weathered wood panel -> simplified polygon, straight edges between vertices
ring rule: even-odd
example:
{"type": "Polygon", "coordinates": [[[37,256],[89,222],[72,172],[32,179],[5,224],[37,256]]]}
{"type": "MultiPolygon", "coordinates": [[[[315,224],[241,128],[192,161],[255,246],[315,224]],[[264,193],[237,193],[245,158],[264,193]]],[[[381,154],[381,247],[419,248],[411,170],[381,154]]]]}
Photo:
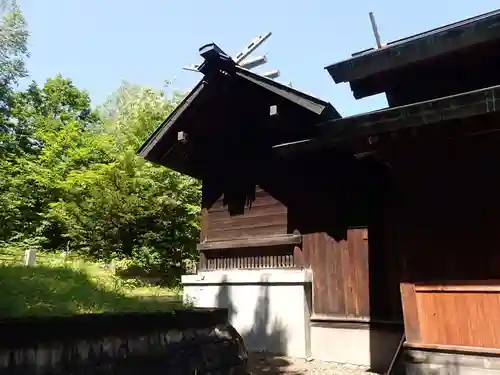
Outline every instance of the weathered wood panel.
{"type": "Polygon", "coordinates": [[[245,208],[245,212],[240,215],[235,215],[231,216],[223,202],[223,197],[221,197],[209,208],[203,210],[202,217],[202,242],[207,241],[217,241],[234,239],[285,234],[287,233],[287,208],[262,189],[258,188],[256,192],[256,198],[250,207],[245,208]]]}
{"type": "Polygon", "coordinates": [[[418,316],[418,311],[417,300],[415,290],[415,285],[411,283],[401,283],[401,296],[403,307],[404,320],[406,340],[411,343],[412,342],[418,343],[421,342],[420,323],[418,316]]]}
{"type": "Polygon", "coordinates": [[[446,285],[412,285],[414,296],[402,295],[406,304],[405,309],[405,323],[408,319],[409,326],[405,324],[409,342],[414,345],[422,344],[424,346],[461,346],[500,349],[500,326],[497,322],[497,316],[500,309],[500,279],[496,285],[484,285],[485,281],[479,281],[476,285],[472,284],[467,285],[450,283],[446,285]],[[410,309],[410,299],[417,303],[410,309]],[[418,329],[418,335],[412,334],[418,329]]]}
{"type": "Polygon", "coordinates": [[[368,273],[368,248],[366,228],[348,230],[346,240],[336,241],[326,233],[315,233],[304,235],[303,242],[304,256],[307,263],[313,271],[313,311],[315,315],[343,318],[354,317],[369,317],[370,311],[368,273]]]}

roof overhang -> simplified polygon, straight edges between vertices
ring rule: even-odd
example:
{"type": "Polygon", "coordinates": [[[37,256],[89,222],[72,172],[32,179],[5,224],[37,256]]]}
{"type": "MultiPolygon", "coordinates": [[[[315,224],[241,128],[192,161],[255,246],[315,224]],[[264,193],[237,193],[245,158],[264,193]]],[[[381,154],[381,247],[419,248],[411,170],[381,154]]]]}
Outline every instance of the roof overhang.
{"type": "Polygon", "coordinates": [[[138,154],[151,162],[162,165],[197,178],[202,178],[219,163],[232,159],[241,158],[243,153],[266,153],[275,145],[317,135],[317,124],[329,119],[340,118],[339,114],[331,104],[251,72],[238,66],[215,44],[201,47],[200,51],[205,60],[199,69],[204,76],[195,87],[140,148],[138,154]],[[274,106],[274,112],[270,112],[270,106],[274,106]]]}
{"type": "MultiPolygon", "coordinates": [[[[500,85],[487,88],[399,107],[390,108],[344,118],[327,121],[319,125],[320,133],[317,137],[275,146],[274,150],[277,154],[286,156],[311,152],[316,152],[321,149],[330,149],[360,139],[367,139],[371,137],[400,132],[408,129],[423,128],[431,129],[439,125],[449,123],[458,124],[463,122],[452,122],[456,120],[476,118],[500,112],[500,85]]],[[[464,122],[475,126],[476,131],[485,131],[500,130],[500,126],[497,121],[464,122]]]]}
{"type": "Polygon", "coordinates": [[[443,96],[480,88],[495,84],[500,84],[500,74],[495,75],[500,59],[500,53],[497,52],[500,47],[500,10],[484,14],[403,39],[391,42],[379,49],[371,49],[355,54],[349,59],[330,65],[325,68],[336,83],[349,82],[354,95],[357,99],[384,92],[388,95],[389,104],[399,105],[443,96]],[[455,76],[461,76],[460,87],[453,87],[457,84],[455,76]],[[410,96],[406,98],[394,98],[398,95],[410,96]],[[418,91],[428,91],[424,93],[415,93],[418,91]],[[425,85],[425,89],[416,87],[425,85]]]}

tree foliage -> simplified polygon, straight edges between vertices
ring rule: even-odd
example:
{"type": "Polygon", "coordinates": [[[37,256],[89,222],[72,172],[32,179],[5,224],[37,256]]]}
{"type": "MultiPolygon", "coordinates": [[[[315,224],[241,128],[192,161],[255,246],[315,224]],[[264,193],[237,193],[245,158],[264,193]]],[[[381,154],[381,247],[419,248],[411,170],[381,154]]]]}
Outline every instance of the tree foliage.
{"type": "Polygon", "coordinates": [[[2,234],[4,240],[36,238],[40,248],[69,248],[96,259],[130,259],[147,270],[176,276],[182,271],[183,261],[194,258],[198,223],[198,211],[200,195],[199,183],[166,168],[153,165],[136,156],[136,150],[152,131],[176,105],[159,92],[136,87],[132,93],[119,90],[113,117],[102,120],[91,110],[88,95],[76,89],[70,80],[59,77],[48,80],[42,88],[34,84],[26,91],[15,95],[14,112],[18,124],[23,124],[24,129],[29,128],[31,148],[20,156],[3,163],[2,176],[9,175],[0,186],[2,234]]]}
{"type": "Polygon", "coordinates": [[[153,165],[136,156],[136,151],[154,129],[176,106],[180,97],[167,98],[164,93],[125,82],[108,101],[97,110],[93,110],[89,95],[75,87],[70,79],[59,76],[47,80],[42,87],[34,82],[24,91],[14,92],[16,80],[25,75],[23,58],[27,56],[24,18],[14,3],[0,27],[0,107],[4,108],[0,141],[0,241],[20,246],[35,247],[48,251],[58,249],[77,251],[84,256],[99,260],[126,259],[148,271],[159,272],[174,281],[183,270],[184,261],[196,258],[195,246],[198,230],[198,212],[200,197],[200,183],[166,168],[153,165]]]}
{"type": "Polygon", "coordinates": [[[28,56],[27,42],[29,34],[27,30],[27,26],[23,15],[15,1],[6,1],[4,0],[1,5],[2,21],[0,24],[0,157],[8,148],[11,152],[14,148],[15,150],[13,136],[14,132],[12,123],[9,117],[9,113],[11,106],[13,90],[19,80],[27,75],[25,64],[25,60],[28,56]]]}
{"type": "Polygon", "coordinates": [[[125,257],[133,259],[142,267],[150,271],[169,272],[182,270],[182,261],[195,258],[195,246],[198,229],[198,217],[200,194],[199,183],[166,168],[155,166],[136,156],[135,152],[150,133],[174,107],[162,94],[149,89],[137,89],[125,96],[122,89],[117,93],[120,97],[115,108],[114,116],[103,124],[101,132],[92,131],[92,139],[98,143],[93,146],[94,150],[101,148],[103,154],[111,157],[109,162],[95,162],[86,168],[73,169],[59,185],[65,193],[66,198],[50,205],[49,216],[60,224],[73,246],[91,256],[104,258],[125,257]]]}

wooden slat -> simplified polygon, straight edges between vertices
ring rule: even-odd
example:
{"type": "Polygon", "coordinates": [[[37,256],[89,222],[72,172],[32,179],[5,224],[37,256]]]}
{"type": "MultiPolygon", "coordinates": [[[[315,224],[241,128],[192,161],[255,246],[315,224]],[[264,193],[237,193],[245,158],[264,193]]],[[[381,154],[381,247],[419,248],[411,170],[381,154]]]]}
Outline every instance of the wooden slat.
{"type": "MultiPolygon", "coordinates": [[[[248,211],[265,207],[267,206],[276,205],[276,204],[281,205],[281,203],[265,191],[260,189],[256,192],[255,199],[252,203],[251,207],[247,208],[248,211]]],[[[209,212],[227,212],[227,207],[223,203],[223,197],[221,197],[209,208],[209,212]]]]}
{"type": "Polygon", "coordinates": [[[348,246],[353,255],[351,265],[352,278],[357,292],[351,296],[354,300],[355,312],[356,316],[370,316],[370,296],[369,273],[369,263],[368,244],[367,240],[368,236],[368,228],[361,228],[357,229],[348,230],[348,246]]]}
{"type": "Polygon", "coordinates": [[[486,285],[482,284],[486,281],[480,281],[481,284],[474,285],[472,284],[468,285],[464,284],[460,285],[449,285],[451,284],[443,285],[415,285],[415,292],[437,292],[435,293],[443,292],[467,292],[490,293],[500,293],[500,280],[496,280],[497,285],[486,285]]]}
{"type": "Polygon", "coordinates": [[[296,268],[293,253],[293,246],[286,246],[270,248],[246,248],[218,250],[210,250],[202,251],[202,254],[207,258],[206,267],[202,270],[235,269],[259,269],[282,268],[296,268]]]}
{"type": "Polygon", "coordinates": [[[279,235],[287,234],[287,226],[288,222],[287,213],[287,207],[278,201],[273,197],[262,189],[258,189],[256,193],[256,198],[251,207],[247,207],[241,215],[230,215],[226,206],[223,205],[223,197],[219,198],[207,211],[204,215],[202,225],[204,242],[209,241],[221,241],[251,237],[279,235]]]}
{"type": "Polygon", "coordinates": [[[401,295],[405,328],[406,338],[408,342],[412,342],[417,343],[421,341],[420,326],[417,303],[414,284],[410,283],[401,283],[401,295]]]}
{"type": "Polygon", "coordinates": [[[434,344],[416,343],[406,342],[404,345],[405,347],[415,349],[427,349],[432,350],[453,352],[466,353],[472,353],[487,354],[500,355],[500,349],[496,348],[492,348],[464,346],[450,345],[434,344]]]}
{"type": "Polygon", "coordinates": [[[306,268],[307,266],[306,260],[304,258],[304,253],[301,247],[297,245],[298,246],[294,246],[293,255],[294,261],[296,266],[302,268],[306,268]]]}
{"type": "Polygon", "coordinates": [[[235,215],[231,216],[228,211],[226,206],[221,207],[216,209],[212,208],[209,210],[207,210],[210,215],[210,219],[215,223],[222,222],[236,218],[240,218],[242,217],[249,218],[253,218],[264,215],[277,214],[286,214],[287,212],[286,206],[281,203],[277,201],[272,201],[268,203],[262,203],[257,206],[252,206],[252,208],[246,208],[244,215],[235,215]]]}
{"type": "Polygon", "coordinates": [[[205,242],[210,232],[209,224],[210,225],[208,214],[208,210],[206,209],[202,209],[201,212],[201,220],[200,241],[201,243],[205,242]]]}
{"type": "Polygon", "coordinates": [[[337,315],[329,314],[326,315],[322,314],[312,314],[309,321],[315,321],[320,322],[324,321],[326,322],[330,321],[335,322],[335,321],[342,322],[353,322],[378,323],[382,324],[391,325],[402,326],[404,322],[393,320],[385,320],[375,319],[368,316],[346,316],[342,314],[337,315]]]}
{"type": "Polygon", "coordinates": [[[249,229],[263,227],[273,225],[281,225],[286,227],[287,221],[286,216],[282,211],[277,213],[272,213],[264,215],[260,215],[252,216],[245,215],[229,217],[223,220],[215,221],[210,222],[213,228],[212,231],[213,232],[228,230],[249,229]]]}
{"type": "Polygon", "coordinates": [[[313,310],[316,315],[356,317],[368,317],[370,313],[370,303],[368,263],[368,244],[365,238],[366,228],[348,230],[347,240],[336,241],[326,233],[315,233],[304,235],[302,248],[305,255],[302,259],[307,259],[314,273],[313,288],[313,310]]]}
{"type": "Polygon", "coordinates": [[[223,249],[241,248],[250,247],[281,246],[279,245],[294,245],[302,243],[302,236],[300,235],[291,234],[289,235],[274,236],[264,237],[246,238],[230,240],[226,241],[218,241],[208,242],[201,244],[197,246],[198,250],[223,249]]]}
{"type": "Polygon", "coordinates": [[[232,229],[212,231],[211,235],[208,239],[208,242],[215,242],[233,240],[237,240],[247,238],[251,238],[266,237],[286,235],[287,233],[286,225],[279,224],[277,225],[272,225],[258,226],[249,228],[241,229],[232,229]]]}

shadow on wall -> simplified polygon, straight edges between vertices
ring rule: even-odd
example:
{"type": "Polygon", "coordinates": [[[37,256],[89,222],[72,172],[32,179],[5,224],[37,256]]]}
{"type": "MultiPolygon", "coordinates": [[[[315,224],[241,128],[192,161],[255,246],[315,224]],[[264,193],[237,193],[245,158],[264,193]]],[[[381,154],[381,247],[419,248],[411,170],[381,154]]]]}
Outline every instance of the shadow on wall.
{"type": "MultiPolygon", "coordinates": [[[[261,282],[258,299],[254,309],[252,329],[239,331],[249,352],[249,362],[250,370],[255,374],[293,374],[295,373],[286,368],[292,364],[286,359],[280,356],[286,352],[287,344],[287,333],[283,324],[277,319],[271,319],[270,312],[270,305],[269,288],[264,284],[266,280],[261,277],[261,282]]],[[[238,313],[231,294],[231,284],[227,284],[227,277],[224,277],[218,292],[216,301],[218,307],[224,307],[228,309],[229,317],[229,322],[234,322],[234,319],[238,313]]]]}

